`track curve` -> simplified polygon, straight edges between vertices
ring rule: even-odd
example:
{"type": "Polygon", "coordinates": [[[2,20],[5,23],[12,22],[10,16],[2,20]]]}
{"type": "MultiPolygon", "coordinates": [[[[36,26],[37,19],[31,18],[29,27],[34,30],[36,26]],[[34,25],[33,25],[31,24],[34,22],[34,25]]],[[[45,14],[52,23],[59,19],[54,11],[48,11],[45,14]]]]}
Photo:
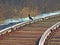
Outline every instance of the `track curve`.
{"type": "Polygon", "coordinates": [[[21,28],[11,32],[12,33],[8,33],[4,35],[1,35],[0,37],[0,45],[38,45],[38,42],[37,42],[41,36],[46,30],[47,29],[53,25],[54,24],[58,22],[59,20],[60,22],[60,16],[56,16],[58,17],[55,17],[48,19],[44,21],[37,22],[32,24],[27,25],[21,28]]]}

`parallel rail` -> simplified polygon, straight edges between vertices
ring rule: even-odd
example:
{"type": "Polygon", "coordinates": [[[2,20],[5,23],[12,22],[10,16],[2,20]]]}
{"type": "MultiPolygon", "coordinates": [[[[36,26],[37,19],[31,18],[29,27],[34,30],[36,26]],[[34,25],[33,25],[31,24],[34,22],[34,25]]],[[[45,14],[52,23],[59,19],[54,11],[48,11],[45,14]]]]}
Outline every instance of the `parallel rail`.
{"type": "Polygon", "coordinates": [[[46,30],[42,36],[39,41],[39,44],[37,45],[44,45],[44,43],[46,39],[49,35],[51,33],[51,29],[52,31],[58,28],[59,26],[60,28],[60,22],[57,23],[51,27],[46,30]]]}

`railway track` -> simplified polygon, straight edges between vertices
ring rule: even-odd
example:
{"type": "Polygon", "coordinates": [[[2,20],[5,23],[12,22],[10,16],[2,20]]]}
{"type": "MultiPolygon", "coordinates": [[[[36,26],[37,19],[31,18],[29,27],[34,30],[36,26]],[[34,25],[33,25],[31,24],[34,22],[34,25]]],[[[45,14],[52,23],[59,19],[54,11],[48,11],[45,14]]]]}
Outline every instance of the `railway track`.
{"type": "Polygon", "coordinates": [[[60,16],[56,16],[58,17],[54,17],[44,20],[46,21],[39,21],[35,23],[30,24],[16,30],[9,33],[7,33],[3,35],[0,36],[0,45],[38,45],[38,42],[44,32],[50,27],[59,21],[60,21],[60,16]]]}
{"type": "Polygon", "coordinates": [[[47,40],[45,41],[49,41],[44,45],[60,45],[60,27],[58,28],[53,32],[51,34],[53,35],[49,36],[51,35],[48,36],[52,37],[47,40]]]}

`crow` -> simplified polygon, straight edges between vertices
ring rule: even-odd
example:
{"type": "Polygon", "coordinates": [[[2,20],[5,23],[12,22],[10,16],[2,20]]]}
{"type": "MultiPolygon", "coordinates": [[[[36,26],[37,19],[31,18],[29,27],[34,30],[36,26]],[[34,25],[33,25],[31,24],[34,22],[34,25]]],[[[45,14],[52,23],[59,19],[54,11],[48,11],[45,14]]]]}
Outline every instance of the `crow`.
{"type": "Polygon", "coordinates": [[[30,15],[30,13],[28,16],[30,20],[34,20],[33,19],[30,15]]]}

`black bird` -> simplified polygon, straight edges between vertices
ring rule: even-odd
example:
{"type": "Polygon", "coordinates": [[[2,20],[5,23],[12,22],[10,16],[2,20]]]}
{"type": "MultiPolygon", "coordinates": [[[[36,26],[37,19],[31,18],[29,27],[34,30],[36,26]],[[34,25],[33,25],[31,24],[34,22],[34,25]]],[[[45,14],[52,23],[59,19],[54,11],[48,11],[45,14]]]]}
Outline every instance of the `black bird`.
{"type": "Polygon", "coordinates": [[[33,19],[30,15],[30,13],[28,16],[30,20],[34,20],[33,19]]]}

